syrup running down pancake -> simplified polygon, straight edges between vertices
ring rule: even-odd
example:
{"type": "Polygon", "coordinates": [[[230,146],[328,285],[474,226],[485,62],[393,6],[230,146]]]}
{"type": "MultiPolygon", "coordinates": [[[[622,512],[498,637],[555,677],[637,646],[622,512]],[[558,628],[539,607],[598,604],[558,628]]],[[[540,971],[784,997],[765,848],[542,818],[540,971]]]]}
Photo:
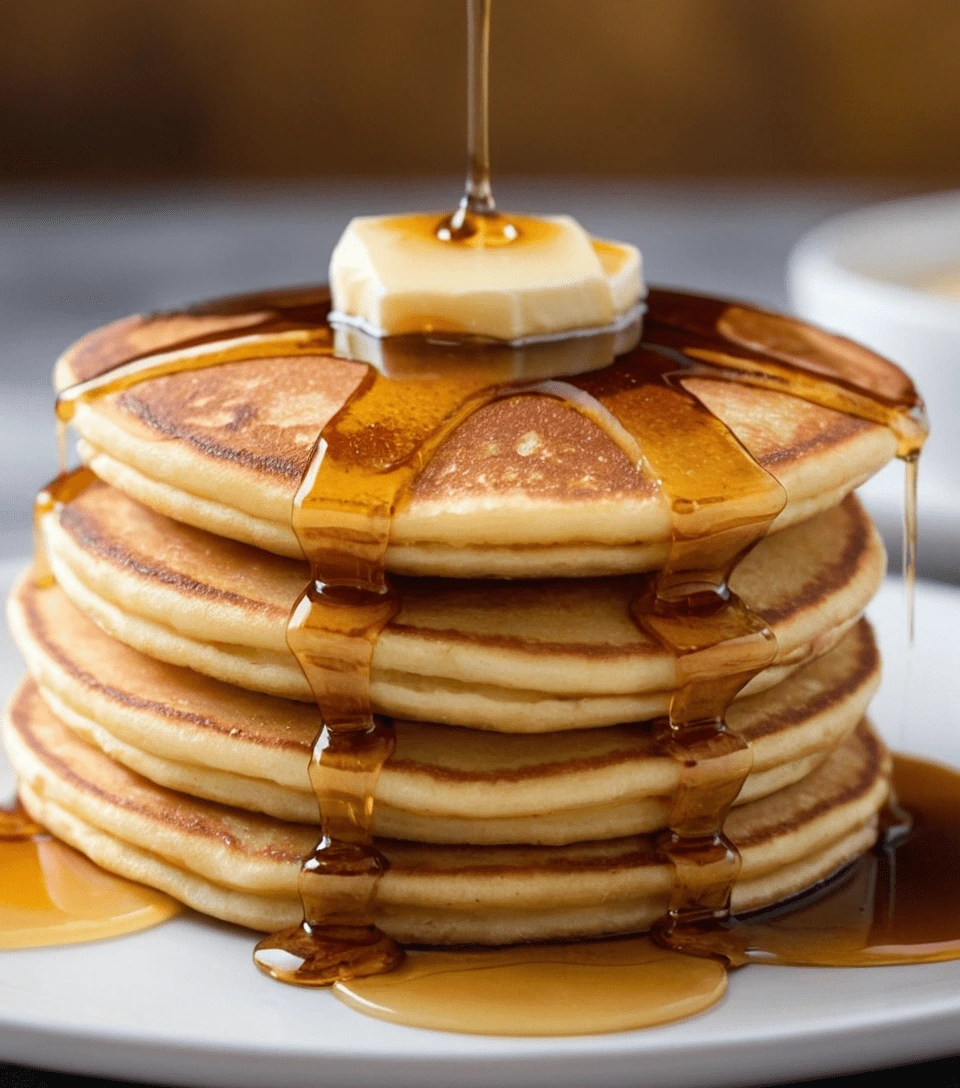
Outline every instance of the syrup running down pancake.
{"type": "MultiPolygon", "coordinates": [[[[857,352],[821,379],[815,342],[809,372],[791,371],[796,338],[780,319],[719,304],[713,324],[721,339],[701,336],[701,302],[685,315],[683,297],[667,298],[656,340],[600,372],[544,383],[549,395],[600,425],[640,471],[648,466],[661,477],[659,497],[669,502],[670,541],[665,568],[647,585],[624,585],[614,592],[627,607],[627,622],[665,652],[671,674],[658,685],[669,716],[652,730],[657,746],[681,768],[661,849],[677,875],[658,940],[686,952],[688,927],[723,917],[742,862],[738,849],[723,832],[724,819],[751,771],[753,749],[723,721],[729,704],[740,691],[762,689],[804,659],[797,647],[786,653],[766,618],[727,584],[791,501],[783,484],[752,457],[732,430],[690,386],[703,377],[707,388],[789,389],[798,401],[841,411],[859,424],[884,423],[899,455],[912,456],[923,433],[917,398],[896,372],[868,358],[868,383],[857,386],[857,352]],[[747,353],[733,357],[730,343],[747,353]]],[[[347,404],[325,425],[294,502],[293,528],[310,563],[310,580],[288,615],[284,634],[324,718],[310,772],[319,803],[323,837],[302,867],[303,922],[260,943],[255,957],[260,968],[281,979],[311,985],[388,970],[400,963],[401,950],[372,920],[376,891],[390,863],[374,842],[376,783],[396,744],[396,728],[376,718],[373,659],[390,624],[412,609],[384,576],[391,526],[428,462],[485,404],[509,398],[513,389],[535,398],[542,386],[504,384],[495,355],[449,373],[402,382],[371,371],[348,395],[347,404]]],[[[192,351],[137,361],[60,397],[60,420],[76,419],[77,409],[172,373],[210,369],[272,354],[306,354],[325,339],[321,315],[290,342],[284,335],[215,340],[192,351]]],[[[74,601],[114,634],[144,648],[116,608],[103,608],[52,547],[46,531],[66,508],[56,490],[38,506],[38,529],[43,535],[43,571],[56,575],[74,601]]],[[[83,471],[57,485],[75,512],[89,481],[83,471]]],[[[158,654],[172,662],[202,659],[197,646],[176,645],[176,634],[158,654]]],[[[581,724],[601,724],[659,712],[656,702],[644,708],[619,706],[617,716],[581,724]]],[[[207,658],[207,670],[224,679],[240,679],[219,657],[219,645],[207,658]]],[[[844,632],[834,615],[831,635],[807,647],[807,657],[822,653],[844,632]]],[[[428,717],[465,724],[487,724],[432,709],[428,717]]],[[[462,670],[462,648],[448,658],[462,670]]]]}
{"type": "MultiPolygon", "coordinates": [[[[371,692],[378,712],[508,732],[540,732],[645,720],[665,711],[677,675],[674,657],[638,628],[630,616],[630,601],[644,582],[614,578],[511,582],[396,579],[402,609],[380,634],[373,654],[371,692]]],[[[310,698],[309,689],[285,639],[286,621],[307,577],[303,566],[178,524],[97,483],[43,520],[48,553],[60,586],[74,604],[114,637],[154,657],[194,669],[242,687],[300,699],[310,698]]],[[[779,648],[776,660],[746,691],[771,687],[793,667],[829,649],[855,621],[878,588],[886,565],[881,541],[861,507],[853,498],[817,517],[763,541],[739,566],[730,585],[775,629],[779,648]]]]}
{"type": "MultiPolygon", "coordinates": [[[[154,785],[73,736],[53,715],[29,682],[10,706],[5,741],[21,781],[24,803],[33,817],[107,868],[158,888],[203,912],[263,930],[296,923],[300,912],[297,889],[300,860],[316,840],[316,829],[189,798],[154,785]]],[[[671,867],[658,856],[651,835],[559,847],[434,845],[377,840],[391,867],[377,886],[376,924],[403,942],[421,944],[496,944],[642,931],[664,912],[672,880],[671,867]]],[[[816,883],[868,849],[876,837],[876,815],[887,797],[888,756],[864,724],[802,782],[734,810],[727,827],[745,857],[742,874],[734,893],[734,909],[747,910],[786,898],[816,883]]]]}
{"type": "MultiPolygon", "coordinates": [[[[766,430],[776,477],[752,456],[720,416],[726,403],[772,396],[841,421],[855,448],[865,435],[889,453],[911,454],[922,426],[909,387],[867,352],[846,357],[838,341],[798,337],[811,370],[792,372],[798,328],[773,315],[662,293],[652,340],[598,376],[568,376],[552,406],[586,422],[630,458],[639,481],[652,465],[664,478],[655,503],[669,499],[667,547],[651,538],[667,568],[654,578],[594,578],[595,560],[573,567],[577,579],[504,583],[410,578],[384,582],[392,528],[420,481],[486,408],[446,377],[436,389],[373,375],[326,426],[296,501],[294,523],[303,549],[311,553],[310,589],[297,601],[306,573],[298,563],[193,529],[95,482],[87,469],[61,480],[40,507],[41,556],[72,603],[109,633],[142,653],[246,687],[302,699],[308,694],[288,651],[299,659],[325,723],[348,711],[348,726],[318,734],[332,757],[314,754],[310,772],[325,836],[302,870],[306,922],[261,944],[257,963],[277,976],[314,984],[395,964],[400,953],[371,915],[394,856],[374,834],[484,843],[527,839],[565,850],[587,835],[615,835],[669,824],[674,839],[656,848],[676,872],[663,941],[684,944],[687,918],[705,917],[697,898],[708,894],[707,916],[721,916],[744,863],[737,844],[722,831],[725,812],[742,793],[737,815],[813,782],[847,742],[751,772],[755,749],[722,720],[731,697],[758,698],[839,647],[879,583],[884,559],[874,529],[847,492],[859,479],[823,415],[804,445],[831,455],[813,472],[784,444],[770,401],[754,430],[766,430]],[[483,819],[415,811],[376,801],[381,773],[397,750],[397,726],[386,728],[369,715],[376,711],[515,734],[614,726],[668,712],[673,741],[653,726],[654,762],[672,760],[677,786],[669,803],[592,805],[577,829],[578,811],[483,819]],[[415,422],[431,445],[421,455],[399,434],[406,460],[377,468],[376,446],[356,446],[364,427],[378,428],[422,394],[426,411],[453,411],[450,423],[415,422]],[[361,898],[323,900],[339,865],[367,881],[361,898]],[[716,723],[706,745],[682,750],[697,714],[716,723]],[[674,436],[656,430],[656,409],[638,407],[649,394],[675,417],[674,436]],[[360,666],[339,693],[330,666],[342,652],[360,666]],[[699,805],[702,848],[684,823],[699,805]],[[699,578],[701,599],[686,618],[683,602],[699,578]],[[344,597],[338,580],[354,569],[361,580],[344,597]],[[818,351],[838,367],[821,383],[818,351]],[[696,324],[710,310],[719,341],[696,324]],[[681,356],[707,369],[675,370],[681,356]],[[367,492],[373,505],[364,513],[356,496],[367,492]]],[[[222,329],[195,349],[139,362],[63,398],[64,420],[183,375],[212,376],[244,360],[270,359],[269,340],[230,347],[222,329]]],[[[265,791],[213,768],[194,769],[118,738],[45,687],[45,697],[79,735],[157,781],[255,810],[265,791]]],[[[326,335],[320,321],[293,353],[299,361],[326,335]]],[[[824,849],[807,876],[815,882],[841,854],[824,849]]],[[[517,456],[533,456],[541,435],[523,434],[517,456]]],[[[872,826],[858,831],[851,858],[876,837],[872,826]]],[[[532,387],[519,398],[496,396],[492,405],[538,401],[532,387]]],[[[433,725],[436,760],[450,740],[433,725]]],[[[266,806],[289,803],[274,790],[266,806]]],[[[795,871],[794,891],[808,886],[795,871]]]]}
{"type": "MultiPolygon", "coordinates": [[[[59,588],[40,589],[24,578],[10,601],[11,629],[46,702],[61,721],[108,756],[158,784],[191,795],[299,822],[316,823],[319,815],[305,766],[320,720],[315,706],[250,693],[157,661],[110,639],[71,605],[59,588]]],[[[650,832],[665,826],[678,775],[675,763],[659,754],[645,724],[529,736],[496,734],[413,721],[396,721],[397,744],[376,785],[375,832],[382,837],[439,842],[558,844],[650,832]]],[[[738,701],[730,711],[730,724],[754,747],[754,765],[736,804],[744,804],[777,791],[808,775],[856,727],[879,680],[879,659],[868,625],[862,620],[832,651],[800,668],[773,689],[738,701]]]]}
{"type": "MultiPolygon", "coordinates": [[[[648,570],[664,565],[670,533],[670,514],[650,469],[638,466],[594,423],[550,396],[524,395],[500,400],[477,411],[441,444],[391,521],[387,566],[394,572],[421,575],[501,577],[577,576],[648,570]]],[[[174,374],[78,403],[74,420],[83,438],[82,454],[101,478],[176,520],[289,556],[303,556],[290,524],[290,510],[319,428],[342,406],[365,372],[363,363],[328,357],[329,345],[310,355],[260,358],[174,374]]],[[[773,390],[689,376],[684,385],[729,427],[760,466],[775,471],[788,499],[773,528],[785,527],[831,506],[894,457],[897,442],[886,427],[773,390]]],[[[325,315],[322,293],[307,293],[257,298],[224,302],[174,314],[130,318],[95,333],[69,351],[57,366],[58,389],[91,379],[127,358],[168,350],[203,337],[251,334],[280,300],[300,313],[312,305],[316,323],[325,315]]],[[[649,295],[644,337],[672,347],[676,336],[663,319],[675,321],[678,302],[693,315],[707,300],[653,290],[649,295]]],[[[439,375],[463,364],[455,349],[417,345],[439,375]]],[[[698,330],[687,335],[694,349],[702,342],[749,359],[752,351],[728,338],[706,337],[698,330]]],[[[861,348],[860,370],[879,371],[888,364],[861,348]]],[[[824,354],[841,355],[848,342],[822,334],[824,354]]],[[[758,321],[765,312],[746,310],[758,321]]]]}
{"type": "MultiPolygon", "coordinates": [[[[927,431],[922,402],[905,374],[867,350],[792,319],[742,304],[653,289],[643,310],[640,255],[630,246],[593,240],[572,220],[506,216],[493,205],[485,128],[489,0],[470,0],[471,146],[467,191],[456,213],[354,220],[332,258],[332,298],[322,287],[266,292],[118,322],[83,339],[56,366],[63,473],[37,498],[37,562],[10,602],[11,622],[31,673],[8,712],[6,739],[27,814],[100,864],[217,917],[272,931],[254,950],[257,967],[283,982],[328,987],[354,1007],[418,1026],[510,1031],[515,1008],[495,988],[574,974],[598,985],[607,969],[644,1000],[622,1017],[609,991],[586,1031],[642,1026],[702,1010],[723,996],[723,964],[912,962],[960,955],[960,935],[897,914],[895,850],[911,862],[931,811],[941,844],[951,811],[949,773],[919,775],[937,786],[929,798],[906,776],[919,819],[914,836],[888,797],[892,762],[862,716],[879,674],[876,649],[862,613],[883,578],[884,549],[852,490],[895,455],[908,464],[906,572],[912,577],[917,459],[927,431]],[[652,937],[555,951],[419,954],[404,965],[405,945],[497,945],[639,934],[652,937]],[[75,423],[85,466],[66,472],[65,426],[75,423]],[[457,1007],[457,991],[487,1002],[477,1023],[457,1007]],[[773,905],[799,924],[739,917],[773,905]]],[[[548,1034],[571,1022],[558,1006],[535,1021],[548,1034]]]]}

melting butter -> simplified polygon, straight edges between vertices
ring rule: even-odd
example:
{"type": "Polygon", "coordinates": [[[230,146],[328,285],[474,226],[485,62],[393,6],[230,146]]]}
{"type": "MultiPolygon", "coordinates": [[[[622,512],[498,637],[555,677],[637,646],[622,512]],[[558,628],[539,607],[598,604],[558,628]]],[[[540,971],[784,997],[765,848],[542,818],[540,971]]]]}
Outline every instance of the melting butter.
{"type": "Polygon", "coordinates": [[[615,327],[634,318],[644,293],[639,250],[627,244],[595,240],[571,217],[473,216],[466,230],[453,231],[440,213],[385,217],[358,217],[350,222],[333,253],[329,272],[334,316],[377,336],[416,334],[480,337],[512,342],[615,327]]]}

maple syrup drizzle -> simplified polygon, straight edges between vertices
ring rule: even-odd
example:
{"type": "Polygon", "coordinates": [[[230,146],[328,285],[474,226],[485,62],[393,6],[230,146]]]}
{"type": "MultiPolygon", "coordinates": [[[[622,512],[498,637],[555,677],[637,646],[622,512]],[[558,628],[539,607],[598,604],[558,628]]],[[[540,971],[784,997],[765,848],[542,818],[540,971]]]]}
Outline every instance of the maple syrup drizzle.
{"type": "Polygon", "coordinates": [[[683,379],[694,376],[737,381],[737,375],[685,360],[674,351],[646,345],[605,369],[561,381],[497,383],[496,368],[485,367],[480,346],[464,346],[461,370],[398,381],[373,370],[324,431],[295,503],[295,527],[312,570],[312,582],[295,610],[287,637],[311,683],[326,725],[318,741],[312,771],[324,824],[324,836],[304,870],[305,923],[261,942],[256,952],[260,968],[285,981],[313,986],[383,972],[399,962],[399,950],[374,928],[374,887],[387,866],[372,842],[372,810],[376,778],[393,745],[389,724],[375,717],[369,698],[369,670],[377,635],[398,609],[383,569],[393,509],[445,437],[476,409],[500,396],[531,393],[558,397],[597,421],[624,447],[645,458],[671,500],[675,539],[667,566],[634,609],[639,623],[674,652],[678,662],[678,683],[668,719],[654,727],[665,751],[682,763],[681,786],[662,851],[677,869],[676,889],[667,922],[658,929],[660,941],[689,952],[691,931],[699,939],[704,922],[723,921],[740,858],[722,834],[723,820],[751,767],[751,749],[725,727],[724,714],[735,693],[775,657],[775,640],[766,625],[729,592],[727,581],[736,561],[762,537],[785,503],[783,488],[754,462],[730,431],[684,388],[683,379]],[[343,892],[346,872],[357,877],[352,907],[343,892]],[[690,450],[698,451],[697,471],[691,471],[690,450]]]}
{"type": "MultiPolygon", "coordinates": [[[[474,411],[500,396],[529,391],[556,397],[595,420],[640,465],[646,462],[671,505],[672,541],[667,563],[632,609],[639,625],[672,652],[677,662],[676,688],[667,718],[652,727],[661,748],[681,765],[680,785],[661,848],[677,875],[670,910],[656,937],[665,945],[691,952],[690,932],[700,937],[725,919],[740,857],[722,833],[724,819],[752,765],[750,747],[725,727],[724,712],[737,692],[776,657],[771,630],[728,590],[728,579],[737,561],[763,536],[785,504],[784,490],[685,386],[684,379],[698,376],[777,389],[895,427],[901,456],[919,451],[922,427],[886,389],[863,389],[856,373],[837,372],[832,354],[820,368],[794,322],[730,306],[704,321],[710,301],[662,293],[657,341],[594,373],[525,384],[510,351],[469,342],[438,368],[417,377],[417,349],[405,356],[412,374],[392,379],[372,369],[322,433],[294,503],[293,526],[310,564],[311,580],[290,617],[288,641],[311,685],[324,722],[309,768],[321,811],[322,838],[303,866],[300,884],[305,916],[301,925],[261,941],[254,956],[261,969],[286,981],[315,986],[391,970],[403,952],[373,924],[375,888],[387,865],[373,842],[373,797],[379,772],[393,750],[392,726],[373,712],[369,692],[370,664],[378,635],[400,607],[384,571],[393,510],[443,439],[474,411]]],[[[216,330],[182,328],[167,350],[133,353],[61,395],[57,403],[62,469],[65,464],[63,433],[80,403],[171,373],[274,355],[318,354],[332,350],[321,295],[305,307],[295,291],[287,298],[236,299],[193,310],[194,321],[219,319],[216,330]]],[[[490,0],[468,0],[468,177],[461,207],[433,231],[442,242],[472,246],[523,244],[523,234],[496,212],[490,181],[487,108],[490,0]]],[[[37,507],[41,515],[64,494],[75,495],[91,478],[81,470],[58,480],[37,507]]]]}
{"type": "Polygon", "coordinates": [[[656,341],[664,348],[674,347],[689,359],[705,362],[719,375],[728,370],[744,385],[782,392],[889,428],[897,440],[897,456],[902,459],[920,452],[929,431],[925,408],[908,377],[897,367],[856,344],[783,315],[698,295],[695,307],[690,305],[690,297],[680,292],[661,291],[656,317],[656,341]]]}
{"type": "MultiPolygon", "coordinates": [[[[777,480],[763,471],[723,425],[719,427],[730,449],[723,461],[697,431],[711,432],[648,405],[660,429],[639,439],[671,505],[673,528],[669,558],[648,592],[633,608],[638,624],[674,654],[678,676],[667,719],[651,723],[654,740],[681,768],[667,832],[658,840],[662,855],[672,862],[675,878],[668,912],[652,931],[663,946],[695,955],[721,955],[714,935],[729,916],[730,896],[741,866],[738,851],[722,833],[726,816],[753,764],[750,747],[726,727],[725,715],[735,695],[776,657],[776,640],[764,621],[730,593],[727,583],[738,561],[764,536],[787,500],[777,480]],[[763,504],[745,525],[738,513],[745,497],[763,504]],[[696,484],[712,483],[711,470],[718,471],[713,495],[698,494],[696,484]],[[694,449],[705,455],[693,470],[691,464],[694,449]]],[[[796,343],[785,367],[757,355],[745,359],[720,350],[690,340],[688,320],[679,339],[658,331],[656,350],[682,367],[660,377],[675,390],[683,388],[683,378],[737,380],[757,388],[778,389],[822,405],[891,424],[898,438],[898,452],[915,465],[925,433],[925,419],[915,420],[906,406],[865,395],[844,374],[825,377],[798,369],[796,343]],[[711,374],[696,365],[699,361],[721,369],[711,374]]],[[[714,332],[744,348],[768,348],[769,335],[756,344],[757,314],[741,307],[726,307],[716,320],[714,332]]],[[[692,420],[698,419],[692,403],[685,403],[692,420]]],[[[769,334],[770,320],[758,331],[769,334]]]]}
{"type": "MultiPolygon", "coordinates": [[[[685,384],[686,379],[725,381],[777,391],[890,427],[906,469],[904,572],[910,595],[915,575],[917,459],[927,430],[922,405],[905,376],[853,345],[838,353],[838,341],[783,316],[660,290],[651,294],[644,344],[611,365],[557,381],[567,364],[550,365],[549,345],[532,361],[500,345],[441,342],[403,337],[402,364],[392,377],[373,368],[321,435],[294,504],[293,525],[310,564],[311,580],[291,616],[287,639],[311,684],[325,723],[314,748],[310,772],[321,810],[323,838],[302,868],[304,922],[257,945],[256,963],[273,976],[308,986],[335,983],[338,996],[366,1012],[424,1026],[508,1033],[519,1015],[539,1034],[610,1030],[664,1021],[704,1009],[723,993],[725,964],[910,962],[960,956],[960,917],[951,912],[939,930],[940,908],[960,901],[960,887],[935,884],[931,859],[959,853],[960,775],[919,761],[897,760],[897,786],[916,822],[908,835],[893,820],[877,851],[810,899],[755,919],[730,919],[729,896],[740,858],[723,835],[723,821],[751,766],[750,748],[724,725],[726,708],[741,688],[776,657],[773,633],[729,591],[729,575],[784,507],[783,491],[685,384]],[[402,967],[403,951],[374,924],[375,890],[387,864],[372,840],[373,798],[378,774],[393,750],[392,725],[370,705],[369,671],[377,636],[399,607],[384,570],[392,513],[438,446],[470,414],[496,398],[523,393],[554,396],[587,415],[660,481],[671,510],[672,540],[667,563],[632,607],[636,623],[673,653],[678,674],[668,716],[652,726],[661,749],[681,764],[680,787],[659,849],[675,868],[675,885],[668,915],[654,930],[659,950],[647,939],[477,953],[414,953],[402,967]],[[584,986],[605,986],[612,1005],[591,1022],[569,1014],[584,986]],[[465,1019],[451,1006],[453,980],[478,1000],[465,1019]],[[547,988],[567,1011],[528,1020],[547,988]],[[518,1006],[504,1002],[504,987],[535,994],[518,1006]],[[870,920],[851,944],[849,918],[870,920]],[[611,1011],[633,1005],[625,1022],[611,1011]]],[[[80,404],[172,373],[274,356],[329,354],[334,349],[323,288],[223,299],[159,321],[158,341],[145,347],[135,326],[126,346],[89,337],[88,350],[100,360],[74,360],[87,379],[61,395],[56,405],[62,474],[37,498],[36,521],[81,492],[94,478],[87,468],[66,472],[65,430],[80,404]]],[[[442,241],[473,247],[524,243],[523,230],[496,211],[490,180],[487,105],[490,0],[469,0],[469,166],[465,196],[456,212],[430,231],[442,241]]],[[[37,573],[43,583],[53,579],[38,534],[37,573]]],[[[10,816],[11,834],[35,834],[20,816],[10,816]]]]}
{"type": "Polygon", "coordinates": [[[894,801],[881,816],[881,830],[876,847],[819,889],[770,910],[729,920],[712,934],[712,946],[734,967],[753,963],[804,966],[867,966],[944,961],[960,957],[960,774],[950,768],[918,758],[895,755],[893,775],[894,801]]]}
{"type": "Polygon", "coordinates": [[[311,570],[311,580],[292,613],[286,637],[312,688],[324,725],[314,748],[310,771],[321,814],[322,838],[304,865],[300,886],[305,915],[300,925],[263,939],[255,949],[255,963],[274,978],[298,985],[321,986],[391,970],[402,960],[402,950],[374,926],[375,887],[388,865],[373,841],[373,805],[377,779],[395,744],[391,723],[374,713],[370,698],[370,668],[377,637],[400,607],[386,576],[385,561],[392,517],[397,504],[445,438],[477,409],[504,395],[544,388],[542,383],[523,382],[521,366],[499,347],[474,346],[471,359],[435,361],[433,372],[421,377],[390,378],[371,368],[343,407],[323,429],[294,503],[293,525],[311,570]]]}
{"type": "Polygon", "coordinates": [[[917,560],[917,534],[918,524],[917,515],[919,450],[908,454],[903,458],[905,467],[904,480],[903,532],[902,551],[902,567],[906,601],[908,653],[912,651],[915,634],[915,595],[917,560]]]}
{"type": "Polygon", "coordinates": [[[467,23],[468,39],[467,62],[467,125],[468,163],[464,194],[455,212],[443,219],[435,229],[436,236],[443,241],[488,246],[509,244],[517,240],[521,232],[517,223],[497,212],[492,189],[489,144],[489,51],[491,0],[467,0],[467,23]]]}
{"type": "Polygon", "coordinates": [[[131,318],[117,324],[125,329],[121,335],[113,325],[89,335],[78,347],[71,361],[76,373],[88,375],[59,394],[55,406],[59,475],[38,493],[34,506],[34,569],[41,588],[54,583],[40,529],[41,520],[59,504],[69,503],[97,478],[85,466],[70,470],[66,436],[79,406],[165,376],[256,359],[330,353],[333,337],[327,321],[330,293],[323,287],[261,292],[200,303],[179,314],[161,314],[141,320],[131,318]],[[148,348],[144,340],[156,341],[148,348]]]}
{"type": "MultiPolygon", "coordinates": [[[[681,787],[661,849],[677,868],[676,892],[657,939],[691,952],[690,933],[702,947],[706,921],[722,920],[739,860],[722,835],[723,819],[750,767],[750,750],[722,723],[726,706],[740,688],[773,658],[776,646],[768,629],[728,592],[727,579],[737,560],[763,535],[785,501],[779,485],[752,460],[733,435],[683,385],[688,377],[760,385],[893,426],[901,449],[919,417],[915,395],[895,399],[860,387],[848,377],[804,371],[801,358],[785,365],[752,346],[705,334],[701,310],[720,305],[710,300],[653,291],[644,344],[607,367],[563,380],[537,380],[549,371],[550,344],[522,353],[485,343],[450,344],[404,338],[399,378],[372,369],[322,435],[295,502],[294,525],[312,570],[312,580],[291,618],[289,640],[315,691],[327,724],[317,741],[311,773],[324,816],[324,837],[303,868],[304,926],[260,943],[257,963],[276,977],[315,985],[396,965],[400,951],[372,925],[373,894],[385,864],[372,843],[372,804],[377,774],[392,750],[391,726],[372,712],[367,688],[375,637],[398,607],[384,575],[384,559],[393,509],[445,437],[476,409],[498,397],[528,392],[557,397],[596,421],[639,464],[644,460],[672,503],[673,541],[668,564],[633,609],[638,623],[674,653],[678,663],[677,689],[668,718],[654,727],[663,749],[682,764],[681,787]],[[426,374],[417,378],[417,354],[423,357],[426,374]]],[[[190,338],[183,356],[177,346],[122,362],[62,395],[57,417],[66,423],[79,404],[167,374],[273,355],[330,353],[331,338],[320,291],[307,307],[291,292],[286,310],[257,315],[261,332],[226,339],[190,338]]],[[[37,505],[41,516],[55,501],[67,501],[93,478],[86,469],[59,477],[37,505]]],[[[242,298],[224,308],[241,317],[242,298]]]]}
{"type": "Polygon", "coordinates": [[[675,292],[661,292],[662,302],[657,314],[655,335],[662,348],[678,349],[689,360],[700,360],[739,377],[735,379],[751,387],[785,392],[810,402],[886,426],[896,438],[898,458],[905,464],[902,561],[906,603],[908,647],[913,646],[914,630],[917,533],[917,486],[920,455],[929,430],[926,409],[906,373],[857,344],[779,314],[708,298],[700,298],[700,314],[691,316],[684,294],[675,292]]]}
{"type": "Polygon", "coordinates": [[[776,657],[776,643],[771,629],[728,590],[728,579],[738,559],[758,542],[787,502],[782,486],[759,466],[726,427],[685,389],[681,379],[689,373],[672,355],[644,346],[605,370],[569,380],[607,410],[636,443],[670,505],[672,540],[666,564],[631,607],[636,623],[675,657],[677,676],[667,718],[651,724],[652,733],[662,752],[679,763],[680,775],[666,833],[659,838],[660,853],[673,864],[675,881],[668,914],[655,933],[664,946],[686,951],[682,931],[687,922],[724,917],[740,865],[739,853],[723,834],[723,821],[752,767],[752,748],[726,727],[725,714],[737,692],[776,657]]]}
{"type": "Polygon", "coordinates": [[[463,212],[475,215],[492,215],[496,209],[492,191],[489,145],[489,55],[491,0],[467,0],[468,35],[468,54],[467,73],[468,95],[467,131],[468,147],[468,167],[465,185],[465,193],[460,207],[463,212]]]}
{"type": "Polygon", "coordinates": [[[390,971],[402,961],[402,949],[374,926],[373,909],[376,885],[388,865],[373,843],[373,800],[377,779],[395,744],[392,724],[373,713],[369,691],[370,666],[377,636],[400,607],[385,575],[385,557],[392,514],[401,490],[415,477],[432,441],[439,439],[471,400],[470,382],[414,381],[397,385],[371,369],[340,412],[324,428],[294,504],[294,527],[311,568],[311,580],[290,617],[287,638],[310,684],[324,724],[314,748],[310,771],[321,814],[322,838],[304,865],[299,886],[305,915],[300,925],[263,939],[253,955],[259,968],[279,980],[301,985],[329,985],[338,980],[390,971]]]}
{"type": "MultiPolygon", "coordinates": [[[[205,336],[196,341],[171,345],[168,350],[136,355],[118,362],[115,366],[61,392],[56,401],[60,470],[63,474],[67,469],[66,429],[74,419],[78,405],[107,395],[121,393],[144,382],[170,375],[222,365],[273,357],[313,356],[330,352],[333,339],[327,323],[293,324],[282,310],[275,315],[266,316],[256,329],[227,339],[205,336]]],[[[328,307],[325,301],[316,311],[325,318],[328,307]]]]}
{"type": "Polygon", "coordinates": [[[85,942],[131,933],[160,924],[182,911],[179,904],[162,893],[106,872],[67,845],[55,839],[18,803],[0,810],[0,920],[0,949],[13,949],[85,942]]]}

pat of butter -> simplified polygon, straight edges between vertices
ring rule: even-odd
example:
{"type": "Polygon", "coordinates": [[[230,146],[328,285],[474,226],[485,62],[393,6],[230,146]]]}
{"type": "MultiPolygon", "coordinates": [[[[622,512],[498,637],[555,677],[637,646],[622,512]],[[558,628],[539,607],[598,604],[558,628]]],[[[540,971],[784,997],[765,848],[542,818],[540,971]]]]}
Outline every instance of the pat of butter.
{"type": "Polygon", "coordinates": [[[334,317],[355,324],[377,337],[412,333],[466,335],[513,341],[608,328],[634,315],[643,293],[640,252],[631,245],[595,240],[571,217],[496,217],[507,224],[511,235],[486,242],[482,234],[462,241],[441,239],[437,234],[443,215],[420,214],[390,217],[362,217],[351,220],[331,257],[330,280],[334,317]]]}

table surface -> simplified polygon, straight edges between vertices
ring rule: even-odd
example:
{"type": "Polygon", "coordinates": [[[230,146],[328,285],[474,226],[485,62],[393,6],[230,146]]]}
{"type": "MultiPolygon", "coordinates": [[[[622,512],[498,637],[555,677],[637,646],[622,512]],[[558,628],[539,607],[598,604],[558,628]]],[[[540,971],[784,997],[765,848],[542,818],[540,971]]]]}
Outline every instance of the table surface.
{"type": "MultiPolygon", "coordinates": [[[[180,188],[93,196],[67,190],[0,192],[0,394],[4,421],[0,439],[0,559],[30,551],[29,511],[34,492],[55,470],[49,370],[62,348],[91,328],[125,314],[263,286],[323,281],[331,248],[351,214],[450,206],[459,189],[458,179],[358,180],[265,189],[180,188]]],[[[511,180],[499,186],[500,205],[519,211],[568,211],[595,234],[630,241],[642,247],[648,277],[655,282],[745,299],[785,309],[784,265],[793,243],[819,220],[897,193],[878,185],[761,187],[727,184],[511,180]]],[[[7,1088],[91,1088],[108,1082],[0,1064],[0,1084],[7,1088]]],[[[960,1057],[895,1070],[935,1087],[960,1084],[960,1057]]],[[[859,1088],[875,1081],[876,1072],[830,1080],[838,1088],[859,1088]]]]}

